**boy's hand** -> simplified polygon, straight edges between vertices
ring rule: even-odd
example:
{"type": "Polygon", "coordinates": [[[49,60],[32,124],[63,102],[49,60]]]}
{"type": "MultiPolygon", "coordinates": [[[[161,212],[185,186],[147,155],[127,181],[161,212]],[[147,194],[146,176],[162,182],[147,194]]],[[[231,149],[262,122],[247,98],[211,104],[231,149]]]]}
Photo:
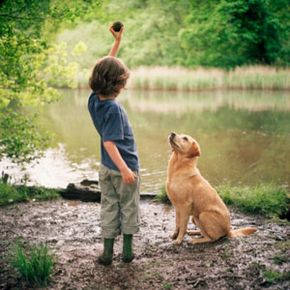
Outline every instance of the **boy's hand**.
{"type": "Polygon", "coordinates": [[[122,179],[125,184],[130,184],[134,183],[137,177],[135,173],[129,168],[127,167],[128,168],[124,168],[121,172],[122,179]]]}
{"type": "Polygon", "coordinates": [[[118,32],[114,31],[113,26],[114,25],[112,25],[109,30],[112,34],[116,41],[121,41],[122,35],[124,31],[124,26],[122,26],[121,30],[118,32]]]}

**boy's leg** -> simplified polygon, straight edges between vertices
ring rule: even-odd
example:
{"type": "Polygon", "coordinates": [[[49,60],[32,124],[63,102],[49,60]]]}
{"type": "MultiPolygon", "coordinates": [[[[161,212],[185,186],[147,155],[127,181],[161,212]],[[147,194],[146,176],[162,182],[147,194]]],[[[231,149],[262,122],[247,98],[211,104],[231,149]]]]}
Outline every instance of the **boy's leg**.
{"type": "Polygon", "coordinates": [[[98,257],[98,263],[104,265],[110,265],[112,262],[113,255],[113,251],[114,239],[104,239],[104,245],[103,254],[98,257]]]}
{"type": "Polygon", "coordinates": [[[113,182],[115,187],[120,196],[121,225],[121,229],[123,234],[123,262],[130,262],[134,259],[134,255],[132,249],[132,244],[133,236],[139,229],[139,204],[140,196],[139,191],[140,183],[140,179],[139,175],[134,184],[125,184],[122,182],[121,175],[118,179],[117,172],[113,182]]]}
{"type": "Polygon", "coordinates": [[[111,181],[111,177],[110,170],[102,165],[99,176],[102,195],[101,196],[101,221],[102,235],[104,242],[104,248],[103,255],[99,256],[98,261],[100,264],[107,265],[111,264],[113,255],[113,250],[114,240],[116,236],[120,234],[120,218],[119,199],[118,194],[115,190],[113,185],[111,181]]]}
{"type": "Polygon", "coordinates": [[[133,253],[132,245],[133,235],[131,234],[124,234],[123,237],[123,251],[122,258],[123,262],[128,263],[130,263],[135,257],[133,253]]]}

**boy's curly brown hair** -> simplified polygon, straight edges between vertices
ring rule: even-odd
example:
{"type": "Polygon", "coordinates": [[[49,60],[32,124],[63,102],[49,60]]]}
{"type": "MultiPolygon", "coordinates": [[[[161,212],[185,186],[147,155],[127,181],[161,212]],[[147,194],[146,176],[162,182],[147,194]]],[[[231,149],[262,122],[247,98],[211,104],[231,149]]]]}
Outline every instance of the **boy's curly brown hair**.
{"type": "Polygon", "coordinates": [[[127,80],[129,77],[129,70],[121,60],[117,58],[110,56],[102,58],[96,63],[89,81],[89,85],[92,90],[98,95],[107,96],[115,96],[119,94],[121,89],[125,87],[127,80]]]}

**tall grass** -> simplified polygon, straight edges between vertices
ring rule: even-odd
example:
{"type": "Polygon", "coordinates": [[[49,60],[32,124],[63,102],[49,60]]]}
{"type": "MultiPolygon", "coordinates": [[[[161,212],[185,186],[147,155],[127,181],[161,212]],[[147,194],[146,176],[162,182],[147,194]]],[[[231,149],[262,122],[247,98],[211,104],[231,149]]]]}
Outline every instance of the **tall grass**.
{"type": "MultiPolygon", "coordinates": [[[[286,217],[289,212],[289,208],[290,198],[289,193],[286,188],[285,188],[271,184],[261,184],[254,186],[236,186],[222,185],[217,187],[217,191],[223,200],[227,205],[233,206],[237,208],[243,212],[253,214],[260,214],[269,217],[277,216],[280,217],[286,217]]],[[[166,203],[170,203],[165,188],[162,188],[155,198],[155,201],[166,203]]]]}
{"type": "Polygon", "coordinates": [[[141,67],[131,71],[131,76],[128,88],[149,90],[153,89],[158,90],[191,91],[213,89],[251,89],[274,90],[278,89],[285,90],[290,89],[290,69],[286,68],[285,69],[265,66],[249,66],[245,67],[239,67],[233,70],[227,71],[220,69],[210,69],[204,68],[190,69],[178,67],[141,67]]]}
{"type": "Polygon", "coordinates": [[[47,286],[53,270],[54,260],[52,256],[49,252],[48,246],[42,244],[35,246],[30,246],[28,250],[25,250],[23,246],[18,243],[14,247],[12,254],[12,258],[11,263],[16,269],[20,274],[23,279],[31,284],[36,284],[40,286],[47,286]]]}

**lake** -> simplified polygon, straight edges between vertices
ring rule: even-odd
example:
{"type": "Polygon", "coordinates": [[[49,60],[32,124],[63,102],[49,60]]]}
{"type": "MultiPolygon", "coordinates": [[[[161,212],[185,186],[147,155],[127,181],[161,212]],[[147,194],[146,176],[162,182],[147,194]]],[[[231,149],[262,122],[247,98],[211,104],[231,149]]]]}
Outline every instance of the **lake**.
{"type": "MultiPolygon", "coordinates": [[[[214,185],[226,183],[233,185],[252,185],[264,182],[289,186],[290,182],[290,93],[283,91],[222,91],[186,92],[139,91],[128,90],[123,92],[118,98],[126,110],[133,128],[141,163],[142,191],[153,192],[159,192],[165,181],[167,162],[170,154],[170,150],[167,139],[171,131],[188,134],[197,139],[201,146],[202,153],[198,163],[201,173],[214,185]]],[[[39,108],[40,118],[39,124],[53,134],[53,142],[51,147],[39,161],[28,168],[32,181],[48,186],[65,186],[69,182],[79,181],[83,178],[97,178],[100,156],[100,142],[87,110],[87,102],[89,91],[83,90],[63,90],[64,97],[60,101],[39,108]]]]}

